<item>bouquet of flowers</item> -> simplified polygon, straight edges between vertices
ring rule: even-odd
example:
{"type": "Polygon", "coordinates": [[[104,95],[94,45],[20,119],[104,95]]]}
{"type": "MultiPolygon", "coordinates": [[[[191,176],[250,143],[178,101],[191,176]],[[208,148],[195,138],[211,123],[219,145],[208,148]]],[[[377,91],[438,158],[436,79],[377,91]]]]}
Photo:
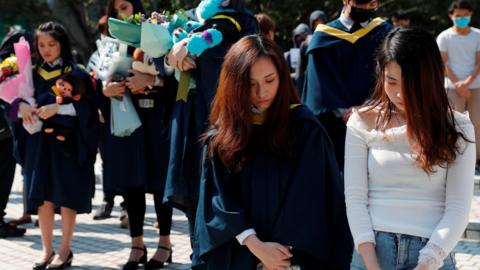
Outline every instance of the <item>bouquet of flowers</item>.
{"type": "Polygon", "coordinates": [[[117,39],[129,45],[137,48],[140,47],[141,33],[141,25],[143,21],[145,21],[144,15],[140,13],[127,17],[122,20],[111,18],[108,19],[108,28],[111,35],[117,39]]]}
{"type": "Polygon", "coordinates": [[[179,27],[184,27],[188,20],[188,18],[182,10],[173,15],[166,13],[161,13],[153,12],[150,18],[146,19],[144,14],[139,13],[128,17],[123,18],[123,20],[112,18],[108,20],[109,31],[111,35],[122,42],[135,47],[140,48],[148,55],[155,58],[163,56],[170,50],[173,45],[172,34],[175,29],[179,27]]]}
{"type": "Polygon", "coordinates": [[[2,83],[9,78],[17,74],[18,74],[18,70],[17,59],[15,56],[12,56],[7,58],[1,63],[0,64],[0,83],[2,83]]]}
{"type": "Polygon", "coordinates": [[[19,42],[15,43],[14,46],[15,57],[9,57],[2,62],[2,72],[0,84],[0,98],[9,103],[13,102],[17,98],[22,98],[32,105],[36,104],[33,98],[34,89],[33,84],[32,67],[29,43],[22,37],[19,42]]]}
{"type": "Polygon", "coordinates": [[[104,36],[97,41],[98,59],[95,64],[92,68],[95,72],[98,78],[105,82],[115,74],[123,76],[128,76],[128,70],[131,68],[132,62],[131,58],[127,56],[127,52],[128,48],[126,44],[120,43],[119,40],[104,36]]]}
{"type": "Polygon", "coordinates": [[[173,33],[176,28],[184,28],[188,21],[188,17],[186,16],[184,11],[181,10],[172,15],[165,13],[161,14],[157,12],[153,12],[148,20],[142,23],[140,48],[148,55],[155,58],[163,56],[173,47],[173,33]]]}
{"type": "MultiPolygon", "coordinates": [[[[16,63],[14,62],[13,57],[7,58],[2,64],[6,64],[4,69],[2,68],[2,81],[0,84],[0,98],[8,103],[12,103],[15,99],[20,98],[27,102],[33,106],[37,103],[33,97],[34,93],[31,56],[29,43],[22,37],[18,42],[14,44],[14,48],[16,63]],[[6,75],[10,73],[10,77],[6,75]]],[[[35,133],[41,130],[42,122],[37,118],[36,123],[31,125],[23,124],[24,128],[31,134],[35,133]]]]}

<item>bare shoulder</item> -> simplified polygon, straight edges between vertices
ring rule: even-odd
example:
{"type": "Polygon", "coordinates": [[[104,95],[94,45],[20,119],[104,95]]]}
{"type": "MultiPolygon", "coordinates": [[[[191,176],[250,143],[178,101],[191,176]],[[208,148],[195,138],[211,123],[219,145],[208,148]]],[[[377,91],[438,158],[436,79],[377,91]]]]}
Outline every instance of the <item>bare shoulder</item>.
{"type": "Polygon", "coordinates": [[[360,107],[353,110],[352,114],[348,122],[352,126],[354,126],[365,130],[368,131],[375,129],[376,123],[378,117],[379,111],[377,108],[375,108],[364,106],[365,107],[360,107]]]}

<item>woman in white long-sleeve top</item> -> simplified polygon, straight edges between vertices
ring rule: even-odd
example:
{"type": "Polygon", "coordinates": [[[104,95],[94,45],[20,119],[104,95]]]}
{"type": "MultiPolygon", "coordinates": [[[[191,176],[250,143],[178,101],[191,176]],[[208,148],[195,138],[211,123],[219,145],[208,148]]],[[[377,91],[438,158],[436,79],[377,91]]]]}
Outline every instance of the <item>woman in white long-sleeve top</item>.
{"type": "Polygon", "coordinates": [[[416,28],[398,28],[389,34],[379,49],[377,59],[377,84],[370,103],[355,110],[348,121],[345,161],[345,190],[348,220],[355,243],[355,248],[350,269],[410,269],[421,270],[440,269],[445,270],[456,269],[453,251],[467,225],[473,192],[475,157],[474,129],[468,116],[454,111],[449,104],[443,83],[444,73],[441,56],[433,36],[424,30],[416,28]]]}

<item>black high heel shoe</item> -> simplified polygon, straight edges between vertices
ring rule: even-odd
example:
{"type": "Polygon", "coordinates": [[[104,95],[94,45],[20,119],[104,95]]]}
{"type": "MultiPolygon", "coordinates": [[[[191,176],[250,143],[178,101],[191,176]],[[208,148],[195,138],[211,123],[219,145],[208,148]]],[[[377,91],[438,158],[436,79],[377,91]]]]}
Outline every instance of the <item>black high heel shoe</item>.
{"type": "Polygon", "coordinates": [[[55,255],[55,253],[56,252],[52,251],[51,255],[48,257],[46,261],[39,263],[35,263],[32,269],[35,270],[42,270],[46,269],[47,265],[52,261],[55,255]]]}
{"type": "Polygon", "coordinates": [[[68,256],[66,261],[59,265],[49,264],[48,265],[46,269],[48,270],[52,270],[65,269],[69,267],[71,267],[73,260],[73,253],[71,250],[68,256]]]}
{"type": "Polygon", "coordinates": [[[163,268],[165,263],[167,263],[171,264],[172,262],[172,254],[173,252],[171,247],[169,248],[164,246],[160,246],[159,244],[158,248],[161,249],[166,250],[170,252],[170,254],[168,258],[165,262],[158,261],[152,258],[145,264],[145,269],[148,270],[162,269],[163,268]]]}
{"type": "Polygon", "coordinates": [[[140,257],[139,261],[129,261],[124,265],[122,269],[125,270],[136,270],[140,264],[146,265],[147,263],[147,250],[145,246],[143,248],[134,246],[130,248],[133,249],[141,250],[145,253],[140,257]]]}

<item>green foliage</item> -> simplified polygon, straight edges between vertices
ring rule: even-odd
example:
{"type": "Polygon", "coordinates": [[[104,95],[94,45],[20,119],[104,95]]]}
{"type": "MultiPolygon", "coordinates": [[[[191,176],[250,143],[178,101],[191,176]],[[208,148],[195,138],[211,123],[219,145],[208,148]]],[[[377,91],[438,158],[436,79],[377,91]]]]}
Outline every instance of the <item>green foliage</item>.
{"type": "MultiPolygon", "coordinates": [[[[329,20],[336,19],[340,14],[343,5],[341,0],[249,0],[248,7],[255,13],[262,12],[267,14],[273,18],[277,25],[276,40],[285,50],[291,45],[291,34],[293,29],[300,23],[304,23],[309,24],[309,16],[312,11],[319,9],[325,12],[329,20]]],[[[389,19],[397,10],[401,9],[411,12],[412,24],[423,27],[430,30],[433,34],[437,34],[452,25],[448,17],[448,7],[453,0],[404,0],[400,1],[390,0],[379,0],[379,6],[378,15],[389,19]]],[[[196,6],[201,1],[181,0],[163,0],[157,1],[158,7],[173,10],[180,8],[188,9],[196,6]]],[[[480,10],[478,4],[472,20],[472,25],[478,27],[480,22],[480,10]]],[[[473,3],[477,2],[472,0],[473,3]]]]}
{"type": "Polygon", "coordinates": [[[9,32],[10,27],[14,25],[18,25],[29,30],[33,30],[37,25],[44,21],[49,15],[48,8],[45,1],[24,1],[20,4],[5,0],[0,0],[0,6],[2,10],[0,14],[0,38],[3,38],[4,35],[9,32]]]}
{"type": "MultiPolygon", "coordinates": [[[[340,14],[343,5],[341,0],[284,0],[280,1],[266,0],[252,0],[250,4],[255,12],[263,12],[271,16],[277,22],[277,41],[286,49],[291,42],[291,31],[301,22],[308,24],[310,12],[317,9],[323,10],[326,13],[329,20],[337,18],[340,14]]],[[[410,12],[412,24],[423,27],[429,30],[435,35],[452,25],[448,15],[448,8],[452,0],[404,0],[400,1],[390,0],[379,0],[379,8],[377,14],[382,17],[389,18],[398,10],[402,9],[410,12]]],[[[472,25],[478,27],[480,22],[480,12],[478,4],[472,19],[472,25]]],[[[470,1],[474,3],[477,1],[470,1]]]]}
{"type": "MultiPolygon", "coordinates": [[[[276,41],[285,49],[291,46],[291,31],[300,23],[309,23],[309,14],[313,11],[319,9],[325,12],[329,20],[337,18],[342,10],[342,0],[247,0],[247,6],[255,13],[262,12],[271,16],[277,24],[276,41]]],[[[380,7],[377,14],[383,17],[390,18],[399,8],[411,12],[412,23],[430,30],[434,35],[452,25],[447,10],[452,0],[404,0],[400,1],[390,0],[379,0],[380,7]]],[[[46,2],[59,2],[52,0],[24,0],[21,5],[5,0],[0,0],[2,11],[0,15],[0,37],[4,35],[11,24],[19,24],[28,29],[35,29],[39,23],[57,19],[57,15],[51,12],[46,2]]],[[[83,23],[91,36],[95,35],[97,22],[105,10],[107,0],[59,0],[79,9],[83,9],[87,15],[83,23]]],[[[161,12],[166,11],[173,15],[179,9],[187,10],[198,5],[201,0],[142,0],[146,10],[146,18],[153,11],[161,12]]],[[[480,22],[480,11],[477,6],[472,19],[472,25],[478,27],[480,22]]],[[[472,4],[478,1],[471,0],[472,4]]]]}
{"type": "Polygon", "coordinates": [[[145,15],[141,13],[137,13],[130,16],[122,16],[122,19],[127,22],[129,23],[136,24],[141,24],[144,20],[145,22],[145,15]]]}

